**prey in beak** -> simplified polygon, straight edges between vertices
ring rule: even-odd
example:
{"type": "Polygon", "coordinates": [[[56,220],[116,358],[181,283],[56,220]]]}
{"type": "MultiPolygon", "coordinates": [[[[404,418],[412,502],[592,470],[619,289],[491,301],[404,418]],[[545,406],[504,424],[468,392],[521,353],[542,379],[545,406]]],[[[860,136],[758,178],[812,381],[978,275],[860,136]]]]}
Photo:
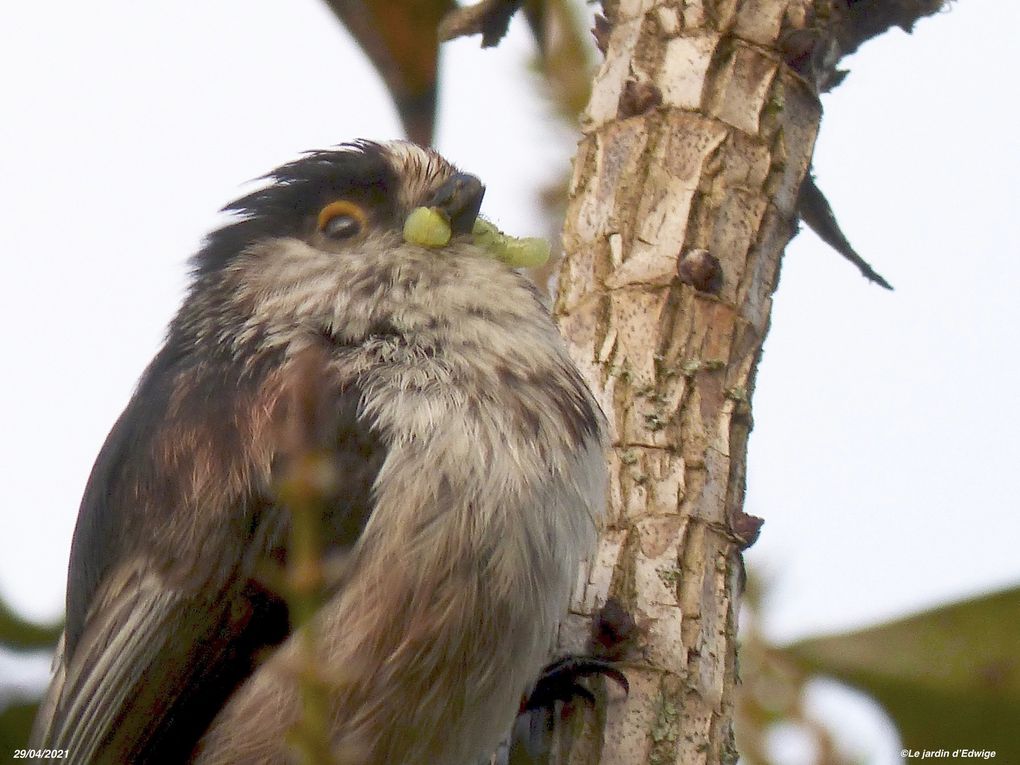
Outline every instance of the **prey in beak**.
{"type": "Polygon", "coordinates": [[[471,233],[479,212],[486,188],[476,176],[465,173],[456,173],[440,185],[433,193],[427,202],[427,206],[435,210],[446,219],[453,235],[471,233]]]}

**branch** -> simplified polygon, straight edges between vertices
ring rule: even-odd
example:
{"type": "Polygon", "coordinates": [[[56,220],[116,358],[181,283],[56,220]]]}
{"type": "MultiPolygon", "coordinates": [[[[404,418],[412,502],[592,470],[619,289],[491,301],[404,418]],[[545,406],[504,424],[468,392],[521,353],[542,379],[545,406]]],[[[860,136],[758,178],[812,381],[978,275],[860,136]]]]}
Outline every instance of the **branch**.
{"type": "Polygon", "coordinates": [[[476,4],[449,11],[439,24],[439,40],[445,42],[459,37],[482,34],[482,47],[492,47],[497,45],[506,34],[511,18],[521,5],[522,0],[482,0],[476,4]]]}
{"type": "Polygon", "coordinates": [[[833,31],[840,45],[842,56],[852,54],[865,42],[884,33],[894,26],[898,26],[906,32],[911,34],[914,24],[921,18],[932,15],[948,6],[949,0],[841,0],[846,6],[841,18],[833,27],[833,31]]]}
{"type": "Polygon", "coordinates": [[[886,289],[893,290],[892,286],[865,261],[853,248],[842,231],[828,201],[809,173],[801,186],[798,199],[798,211],[802,219],[821,239],[858,268],[864,277],[886,289]]]}
{"type": "Polygon", "coordinates": [[[289,741],[299,753],[301,765],[336,765],[329,734],[329,682],[322,673],[315,617],[324,598],[326,580],[322,546],[322,522],[328,497],[336,491],[338,479],[334,453],[329,447],[322,424],[332,420],[323,413],[333,400],[319,374],[314,350],[296,358],[292,385],[287,392],[288,407],[279,472],[274,487],[281,506],[290,514],[287,558],[282,590],[286,600],[292,627],[299,641],[300,649],[294,668],[301,700],[301,718],[289,734],[289,741]]]}

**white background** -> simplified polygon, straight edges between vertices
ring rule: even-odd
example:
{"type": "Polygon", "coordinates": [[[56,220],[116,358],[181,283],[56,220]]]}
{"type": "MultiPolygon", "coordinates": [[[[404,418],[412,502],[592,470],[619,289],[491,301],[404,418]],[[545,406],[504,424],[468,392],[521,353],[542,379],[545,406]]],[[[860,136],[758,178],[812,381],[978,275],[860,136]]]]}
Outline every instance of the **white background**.
{"type": "MultiPolygon", "coordinates": [[[[1017,290],[1020,260],[1015,39],[1020,10],[1003,0],[966,0],[920,24],[911,38],[894,30],[848,61],[851,77],[829,97],[815,161],[817,175],[853,244],[897,289],[892,294],[874,286],[806,231],[788,249],[756,391],[746,510],[767,519],[760,540],[747,556],[750,569],[772,583],[765,620],[769,635],[780,640],[852,628],[1020,581],[1020,515],[1014,487],[1018,461],[1017,290]]],[[[187,259],[244,182],[301,152],[358,137],[399,138],[399,126],[381,83],[339,26],[317,0],[182,3],[100,0],[90,3],[9,3],[0,30],[0,209],[2,384],[0,594],[20,612],[42,620],[61,614],[66,562],[77,504],[96,453],[158,343],[186,285],[187,259]]],[[[554,122],[525,67],[534,47],[517,21],[501,49],[481,51],[476,38],[445,47],[438,146],[450,158],[488,183],[485,212],[518,236],[544,234],[533,190],[564,173],[575,137],[554,122]]],[[[817,689],[819,715],[839,722],[847,747],[873,762],[896,762],[896,739],[872,707],[828,686],[817,689]]],[[[32,686],[43,683],[43,661],[0,656],[0,674],[32,686]]],[[[775,742],[791,765],[805,754],[793,736],[775,742]]]]}

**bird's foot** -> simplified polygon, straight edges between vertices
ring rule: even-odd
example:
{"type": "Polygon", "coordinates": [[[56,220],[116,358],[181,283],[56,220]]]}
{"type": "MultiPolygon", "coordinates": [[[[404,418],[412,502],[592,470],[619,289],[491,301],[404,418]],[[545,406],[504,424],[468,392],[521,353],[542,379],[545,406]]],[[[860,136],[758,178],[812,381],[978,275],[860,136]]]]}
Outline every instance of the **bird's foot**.
{"type": "Polygon", "coordinates": [[[623,672],[616,668],[615,663],[594,656],[570,655],[553,662],[544,668],[531,694],[523,700],[509,740],[509,762],[520,763],[530,763],[542,760],[543,754],[550,752],[557,719],[569,717],[575,707],[574,700],[581,699],[588,706],[595,707],[596,697],[581,681],[585,678],[600,675],[613,681],[629,693],[629,684],[623,672]],[[562,704],[557,710],[557,701],[562,704]]]}
{"type": "Polygon", "coordinates": [[[612,680],[623,689],[625,693],[629,692],[629,684],[624,673],[615,667],[615,663],[590,656],[569,655],[553,662],[544,668],[534,689],[527,699],[523,702],[521,712],[545,708],[551,709],[557,701],[568,703],[580,698],[593,707],[596,699],[591,691],[578,681],[583,678],[600,675],[612,680]]]}

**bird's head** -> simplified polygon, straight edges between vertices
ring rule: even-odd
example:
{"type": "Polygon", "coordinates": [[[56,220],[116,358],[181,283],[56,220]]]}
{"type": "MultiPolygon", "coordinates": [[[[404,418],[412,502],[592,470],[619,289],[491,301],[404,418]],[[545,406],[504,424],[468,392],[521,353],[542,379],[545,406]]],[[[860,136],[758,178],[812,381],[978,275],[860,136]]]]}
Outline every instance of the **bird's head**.
{"type": "Polygon", "coordinates": [[[235,342],[268,336],[272,345],[291,342],[295,331],[327,332],[356,339],[380,322],[392,323],[394,313],[410,314],[396,306],[451,298],[424,294],[439,284],[437,272],[455,270],[463,279],[465,297],[496,270],[531,264],[527,259],[548,253],[544,241],[509,238],[478,217],[485,188],[477,177],[460,171],[436,152],[404,141],[384,143],[358,142],[308,154],[267,174],[266,185],[223,208],[239,219],[213,233],[194,261],[195,283],[176,326],[190,328],[189,337],[230,334],[235,342]]]}
{"type": "Polygon", "coordinates": [[[272,239],[292,238],[324,252],[344,253],[357,251],[373,241],[391,245],[400,240],[407,216],[418,206],[435,206],[444,211],[455,234],[469,234],[480,208],[484,187],[476,177],[460,172],[435,151],[402,141],[379,143],[363,141],[340,146],[333,150],[309,152],[300,159],[277,168],[262,178],[269,184],[227,205],[223,211],[239,215],[239,220],[213,233],[193,263],[199,276],[230,266],[237,255],[254,245],[272,239]]]}

